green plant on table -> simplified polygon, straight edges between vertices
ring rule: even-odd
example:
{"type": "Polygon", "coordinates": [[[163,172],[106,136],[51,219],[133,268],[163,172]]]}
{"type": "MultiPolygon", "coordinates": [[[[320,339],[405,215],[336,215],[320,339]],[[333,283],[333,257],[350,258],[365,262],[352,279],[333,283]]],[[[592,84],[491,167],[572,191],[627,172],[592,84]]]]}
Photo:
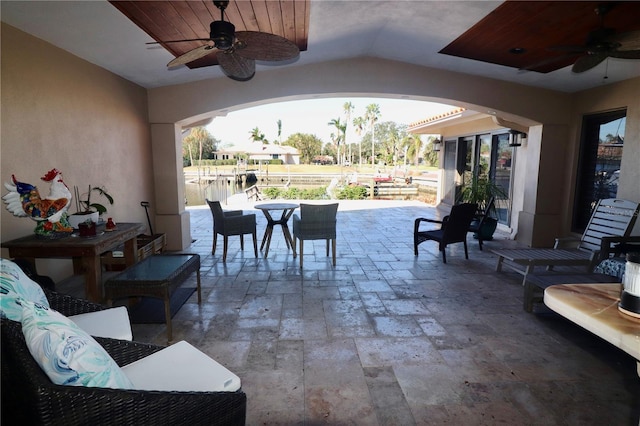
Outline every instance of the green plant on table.
{"type": "Polygon", "coordinates": [[[87,192],[81,194],[77,186],[74,186],[74,192],[77,212],[87,212],[96,211],[100,214],[106,213],[107,209],[103,204],[92,202],[91,197],[92,193],[95,192],[104,197],[108,201],[109,205],[113,205],[114,201],[113,197],[108,193],[104,187],[93,187],[89,184],[87,192]]]}

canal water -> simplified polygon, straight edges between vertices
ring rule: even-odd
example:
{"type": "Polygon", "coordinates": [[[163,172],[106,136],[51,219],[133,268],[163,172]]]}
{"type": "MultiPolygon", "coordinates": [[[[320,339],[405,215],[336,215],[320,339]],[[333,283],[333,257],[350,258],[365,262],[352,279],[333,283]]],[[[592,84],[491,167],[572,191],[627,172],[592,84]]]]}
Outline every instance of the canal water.
{"type": "MultiPolygon", "coordinates": [[[[189,182],[185,183],[185,199],[186,205],[191,207],[196,206],[206,205],[206,199],[214,200],[218,200],[224,203],[232,196],[238,194],[242,194],[244,190],[252,184],[244,186],[238,184],[232,179],[219,179],[221,180],[204,183],[195,183],[189,182]]],[[[432,191],[425,192],[421,190],[417,195],[377,196],[373,199],[417,200],[422,201],[430,205],[435,205],[436,193],[434,187],[432,191]]],[[[295,188],[306,189],[316,188],[327,185],[316,185],[296,184],[295,188]]],[[[267,186],[261,185],[262,190],[267,186]]]]}

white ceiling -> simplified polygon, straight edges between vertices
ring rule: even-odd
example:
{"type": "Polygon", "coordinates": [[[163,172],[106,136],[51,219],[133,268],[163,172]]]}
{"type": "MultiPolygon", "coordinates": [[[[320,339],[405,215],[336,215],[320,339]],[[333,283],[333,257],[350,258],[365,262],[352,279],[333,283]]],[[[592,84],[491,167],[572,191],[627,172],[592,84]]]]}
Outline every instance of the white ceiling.
{"type": "MultiPolygon", "coordinates": [[[[640,76],[640,61],[609,59],[606,83],[604,79],[607,60],[588,72],[573,75],[568,67],[546,74],[519,71],[512,68],[436,53],[502,3],[493,1],[406,1],[346,0],[340,1],[312,0],[311,5],[308,50],[302,53],[296,62],[281,66],[294,67],[300,65],[356,57],[377,57],[430,67],[484,76],[543,88],[573,92],[631,78],[640,76]]],[[[185,67],[167,71],[166,64],[174,57],[161,47],[145,45],[151,38],[105,0],[81,1],[13,1],[1,0],[0,18],[7,23],[147,88],[152,88],[212,78],[226,78],[217,66],[191,70],[185,67]]],[[[256,72],[273,67],[259,64],[256,72]]]]}

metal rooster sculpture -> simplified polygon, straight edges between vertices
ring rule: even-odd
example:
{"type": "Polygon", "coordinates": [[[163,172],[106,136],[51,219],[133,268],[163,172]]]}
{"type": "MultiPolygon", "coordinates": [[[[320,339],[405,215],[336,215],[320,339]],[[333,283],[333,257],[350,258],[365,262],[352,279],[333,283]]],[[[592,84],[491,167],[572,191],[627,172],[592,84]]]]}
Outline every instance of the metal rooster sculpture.
{"type": "Polygon", "coordinates": [[[2,197],[6,205],[7,210],[18,217],[29,217],[38,223],[34,231],[37,237],[51,239],[66,237],[72,233],[73,229],[69,224],[67,218],[67,212],[71,203],[72,195],[69,189],[63,180],[61,172],[54,168],[40,179],[50,183],[50,191],[48,196],[41,197],[37,187],[30,184],[17,181],[14,175],[12,175],[12,183],[4,183],[5,187],[9,192],[2,197]]]}

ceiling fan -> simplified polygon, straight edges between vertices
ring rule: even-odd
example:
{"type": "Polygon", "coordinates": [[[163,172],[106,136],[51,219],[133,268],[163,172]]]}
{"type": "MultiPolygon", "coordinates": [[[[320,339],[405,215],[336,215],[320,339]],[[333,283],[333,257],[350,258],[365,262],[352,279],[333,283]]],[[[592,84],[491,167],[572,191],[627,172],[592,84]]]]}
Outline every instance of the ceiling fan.
{"type": "Polygon", "coordinates": [[[572,72],[577,73],[581,73],[593,68],[609,57],[613,58],[628,59],[640,59],[640,31],[634,31],[618,34],[616,34],[615,29],[604,27],[604,17],[615,5],[615,3],[601,4],[595,8],[595,12],[600,18],[600,28],[591,31],[587,36],[585,44],[581,46],[559,46],[551,47],[550,50],[563,51],[572,56],[581,54],[572,66],[572,72]]]}
{"type": "Polygon", "coordinates": [[[216,51],[218,63],[224,72],[229,78],[239,81],[249,81],[255,74],[255,61],[284,61],[293,59],[299,56],[299,49],[296,44],[283,37],[269,33],[253,31],[235,31],[235,26],[230,22],[224,20],[224,12],[230,1],[214,1],[214,5],[221,11],[221,20],[210,22],[210,37],[190,39],[153,42],[146,44],[161,44],[200,41],[209,42],[204,45],[191,50],[175,58],[167,64],[168,69],[189,63],[212,53],[216,51]]]}

